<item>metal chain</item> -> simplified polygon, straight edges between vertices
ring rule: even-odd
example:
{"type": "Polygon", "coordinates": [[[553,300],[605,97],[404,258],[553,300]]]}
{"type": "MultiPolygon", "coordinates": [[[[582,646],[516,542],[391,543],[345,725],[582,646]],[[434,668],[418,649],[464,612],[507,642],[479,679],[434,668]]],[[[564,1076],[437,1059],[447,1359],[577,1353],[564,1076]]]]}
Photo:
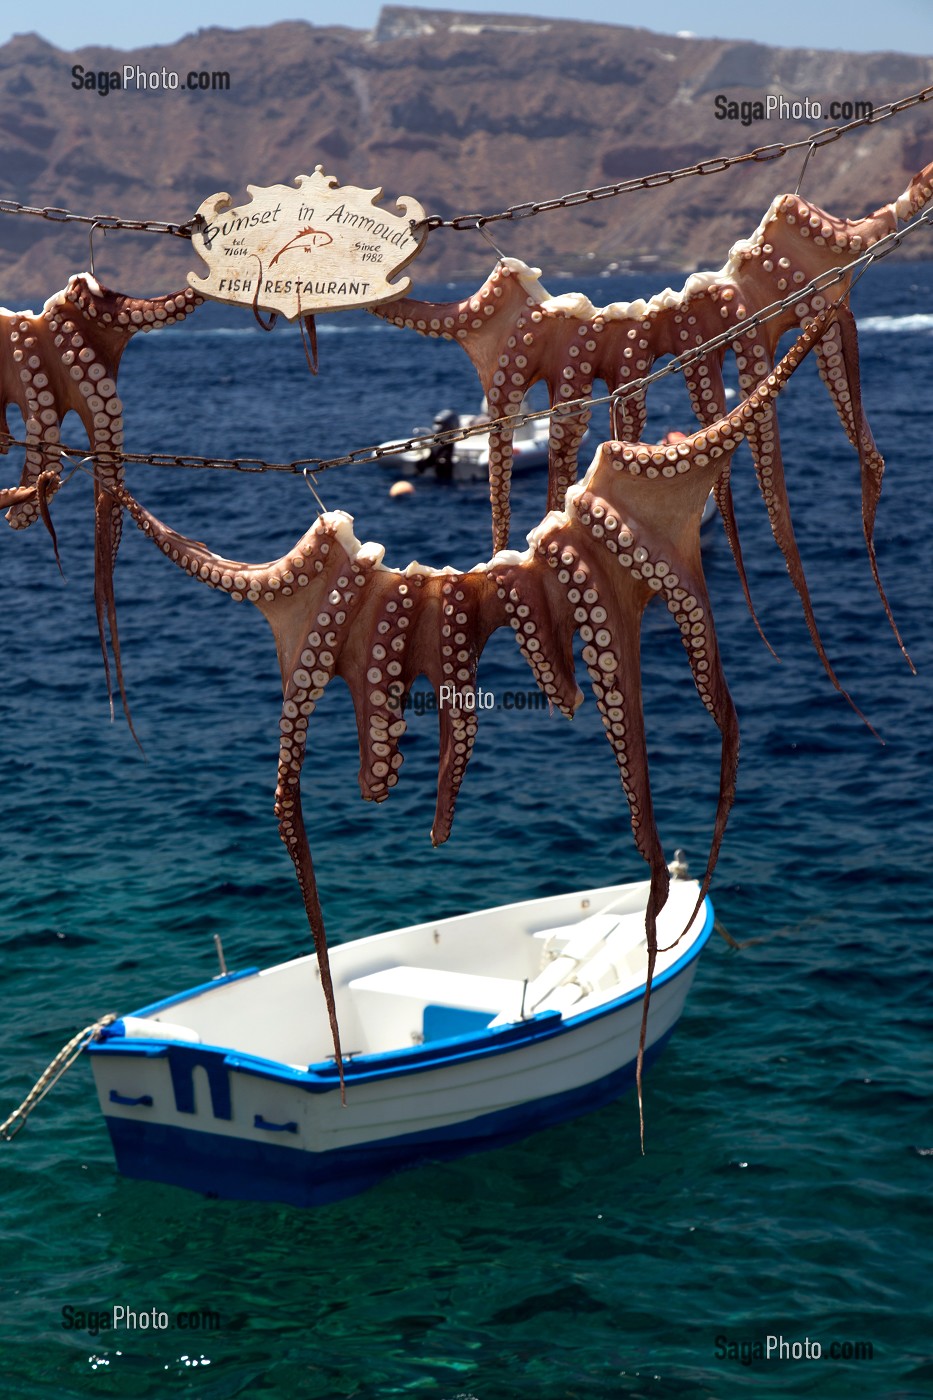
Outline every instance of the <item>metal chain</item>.
{"type": "Polygon", "coordinates": [[[96,452],[63,444],[25,442],[0,433],[2,447],[40,448],[50,458],[105,461],[109,466],[118,463],[197,469],[233,470],[250,473],[278,472],[313,475],[339,466],[366,464],[414,450],[455,443],[500,429],[514,430],[530,422],[554,416],[571,416],[600,405],[621,403],[666,376],[690,367],[711,351],[730,344],[747,332],[770,320],[808,296],[831,287],[856,273],[861,276],[869,265],[889,255],[916,229],[933,224],[933,208],[878,241],[871,249],[846,266],[826,270],[784,298],[769,305],[648,374],[606,394],[569,401],[543,409],[514,414],[462,428],[412,437],[387,444],[371,445],[333,458],[305,458],[276,463],[253,457],[224,458],[162,453],[117,453],[112,449],[96,452]]]}
{"type": "MultiPolygon", "coordinates": [[[[447,227],[459,230],[480,228],[492,222],[525,218],[555,209],[564,208],[670,184],[682,179],[723,172],[735,165],[750,161],[763,162],[781,158],[786,154],[806,147],[811,151],[832,143],[848,132],[878,123],[933,97],[933,84],[911,95],[879,106],[868,116],[822,130],[793,142],[777,142],[736,155],[707,158],[693,165],[633,178],[613,184],[583,190],[544,200],[520,203],[498,213],[460,215],[448,220],[435,215],[411,223],[413,228],[430,230],[447,227]]],[[[122,229],[166,234],[190,240],[197,215],[182,224],[156,220],[133,220],[111,215],[84,215],[54,206],[34,207],[9,199],[0,199],[0,213],[32,215],[57,223],[78,222],[105,229],[122,229]]]]}
{"type": "Polygon", "coordinates": [[[0,199],[0,213],[33,215],[57,223],[77,222],[91,225],[103,230],[114,229],[124,229],[156,233],[164,233],[187,239],[191,238],[194,218],[183,224],[154,220],[131,220],[112,215],[82,215],[57,207],[32,207],[10,199],[0,199]]]}
{"type": "Polygon", "coordinates": [[[569,207],[670,184],[682,179],[721,172],[741,163],[752,161],[763,162],[778,159],[792,151],[808,147],[810,152],[837,140],[850,131],[877,123],[933,98],[933,84],[907,97],[881,105],[869,115],[841,125],[826,128],[793,142],[775,142],[738,155],[707,158],[694,165],[632,178],[612,184],[583,190],[545,200],[520,203],[498,213],[462,215],[449,219],[434,215],[412,222],[412,228],[432,230],[436,228],[476,229],[493,222],[526,218],[555,209],[569,207]]]}

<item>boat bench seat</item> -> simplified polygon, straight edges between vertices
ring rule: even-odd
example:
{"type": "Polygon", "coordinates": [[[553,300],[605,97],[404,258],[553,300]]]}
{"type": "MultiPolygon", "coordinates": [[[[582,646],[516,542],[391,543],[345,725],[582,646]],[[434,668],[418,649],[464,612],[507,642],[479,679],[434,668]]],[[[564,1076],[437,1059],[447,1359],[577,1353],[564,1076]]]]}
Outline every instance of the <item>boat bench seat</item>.
{"type": "MultiPolygon", "coordinates": [[[[640,967],[645,936],[644,915],[640,912],[621,914],[594,914],[570,926],[541,930],[533,936],[547,939],[544,951],[550,958],[536,978],[529,982],[525,996],[525,1013],[531,1015],[546,1009],[567,1012],[579,1001],[598,988],[603,980],[617,982],[623,969],[633,972],[640,967]]],[[[501,1013],[491,1024],[494,1028],[513,1018],[501,1013]]]]}
{"type": "MultiPolygon", "coordinates": [[[[597,913],[569,925],[545,928],[534,932],[533,937],[545,943],[545,952],[551,951],[564,953],[577,958],[585,957],[601,943],[619,926],[621,918],[627,916],[597,913]]],[[[639,914],[638,918],[643,926],[643,916],[639,914]]]]}
{"type": "Polygon", "coordinates": [[[400,1022],[414,1044],[482,1028],[501,1012],[508,1021],[519,1019],[523,990],[523,981],[440,969],[396,965],[350,980],[348,987],[357,1003],[363,1023],[370,1028],[379,1043],[397,1044],[400,1022]]]}

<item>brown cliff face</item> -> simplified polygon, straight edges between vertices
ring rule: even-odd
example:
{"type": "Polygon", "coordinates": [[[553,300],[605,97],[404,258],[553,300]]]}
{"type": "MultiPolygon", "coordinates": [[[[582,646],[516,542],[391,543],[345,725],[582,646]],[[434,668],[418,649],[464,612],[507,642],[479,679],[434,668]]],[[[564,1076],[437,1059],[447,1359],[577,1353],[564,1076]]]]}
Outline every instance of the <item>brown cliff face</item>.
{"type": "MultiPolygon", "coordinates": [[[[0,49],[1,197],[83,212],[184,221],[205,197],[223,189],[242,202],[248,184],[287,182],[319,163],[343,182],[417,197],[430,214],[485,212],[805,135],[832,123],[830,101],[887,101],[933,83],[933,59],[891,54],[849,54],[667,36],[620,26],[386,7],[372,33],[295,22],[238,31],[207,29],[165,46],[126,53],[96,47],[65,54],[35,35],[19,35],[0,49]],[[735,103],[763,101],[767,93],[823,103],[822,120],[719,120],[716,97],[735,103]],[[72,69],[122,75],[123,65],[180,74],[179,90],[75,90],[72,69]],[[229,91],[186,91],[183,84],[191,70],[229,74],[229,91]]],[[[505,253],[542,265],[546,277],[619,266],[721,266],[731,242],[752,232],[774,195],[795,187],[802,162],[799,154],[490,229],[505,253]]],[[[933,153],[927,113],[922,106],[821,150],[810,162],[803,192],[832,212],[854,218],[895,197],[933,153]]],[[[88,262],[87,228],[0,215],[3,298],[43,298],[88,262]]],[[[198,261],[185,241],[139,233],[95,235],[97,269],[107,283],[139,292],[181,282],[198,261]]],[[[485,274],[494,254],[473,232],[436,231],[412,271],[415,281],[485,274]]],[[[915,243],[905,254],[927,252],[915,243]]]]}

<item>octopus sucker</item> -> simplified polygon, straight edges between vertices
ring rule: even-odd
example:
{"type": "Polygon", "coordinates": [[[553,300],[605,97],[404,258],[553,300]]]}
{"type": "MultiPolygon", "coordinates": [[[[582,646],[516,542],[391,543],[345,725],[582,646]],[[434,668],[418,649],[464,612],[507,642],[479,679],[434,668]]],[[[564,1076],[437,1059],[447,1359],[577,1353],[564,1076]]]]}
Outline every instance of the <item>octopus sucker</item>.
{"type": "MultiPolygon", "coordinates": [[[[439,609],[440,657],[431,659],[425,669],[438,697],[439,743],[439,761],[436,809],[430,839],[435,847],[446,841],[450,834],[457,799],[474,746],[478,724],[478,712],[475,708],[476,676],[479,658],[491,633],[501,625],[501,614],[493,582],[484,571],[477,570],[445,581],[439,609]]],[[[419,636],[419,644],[424,646],[424,638],[419,636]]]]}
{"type": "MultiPolygon", "coordinates": [[[[712,490],[749,613],[764,644],[777,660],[777,654],[765,634],[753,603],[747,577],[731,487],[732,458],[730,453],[723,460],[720,472],[713,485],[712,490]]],[[[711,425],[727,413],[726,395],[721,363],[712,356],[706,356],[696,365],[685,368],[684,375],[694,412],[701,423],[711,425]]]]}
{"type": "Polygon", "coordinates": [[[40,473],[33,485],[21,486],[10,488],[0,488],[0,509],[13,507],[26,502],[35,502],[39,516],[46,528],[51,538],[56,563],[64,579],[64,574],[58,547],[58,542],[49,507],[49,503],[62,484],[59,473],[49,470],[40,473]]]}
{"type": "Polygon", "coordinates": [[[0,489],[0,508],[7,508],[36,498],[36,485],[0,489]]]}
{"type": "MultiPolygon", "coordinates": [[[[778,427],[775,412],[769,411],[748,423],[747,435],[760,492],[765,504],[773,536],[784,558],[788,574],[798,595],[811,641],[831,682],[858,714],[865,719],[837,677],[825,649],[818,627],[794,530],[781,453],[778,427]]],[[[739,379],[742,388],[747,390],[750,386],[743,374],[739,379]]]]}
{"type": "MultiPolygon", "coordinates": [[[[0,311],[0,425],[6,433],[6,409],[13,404],[21,411],[26,427],[26,453],[20,486],[33,489],[46,474],[60,475],[62,463],[58,450],[61,424],[70,411],[77,413],[87,433],[91,452],[96,455],[95,514],[95,605],[108,694],[113,714],[113,698],[107,642],[108,633],[117,683],[127,721],[132,727],[121,662],[112,574],[120,541],[122,509],[106,488],[124,478],[119,449],[123,442],[122,405],[116,393],[117,373],[125,346],[135,332],[168,322],[162,319],[170,305],[176,322],[182,320],[201,304],[204,297],[190,289],[155,299],[136,299],[102,287],[89,272],[71,276],[65,288],[48,299],[40,313],[0,311]],[[153,326],[144,323],[145,317],[156,318],[153,326]]],[[[13,529],[22,529],[47,516],[48,483],[41,490],[9,502],[6,518],[13,529]]]]}
{"type": "MultiPolygon", "coordinates": [[[[899,199],[858,220],[841,220],[794,194],[777,196],[750,238],[734,243],[721,270],[693,273],[679,292],[668,288],[645,301],[617,302],[598,308],[581,292],[550,296],[542,284],[540,271],[516,259],[502,258],[475,297],[441,305],[406,298],[371,309],[392,324],[432,335],[450,334],[436,327],[461,327],[456,335],[477,370],[493,417],[512,410],[536,381],[546,382],[552,408],[584,394],[584,385],[601,379],[613,393],[642,378],[664,354],[680,355],[759,312],[820,275],[853,262],[864,252],[922,209],[932,198],[932,163],[919,172],[899,199]],[[492,309],[481,321],[467,325],[473,300],[492,309]]],[[[873,527],[883,465],[861,408],[857,343],[847,306],[839,322],[840,361],[824,379],[861,462],[864,530],[872,574],[899,645],[907,656],[880,582],[873,542],[873,527]]],[[[747,386],[762,381],[772,368],[781,334],[802,328],[827,305],[844,305],[849,288],[844,279],[796,302],[731,344],[747,386]]],[[[508,536],[511,436],[503,434],[489,465],[495,548],[504,549],[508,536]]],[[[792,535],[770,492],[768,514],[804,608],[808,627],[823,664],[832,675],[810,608],[792,535]]],[[[552,428],[548,488],[548,506],[559,509],[577,470],[569,439],[552,428]]],[[[726,350],[723,346],[698,360],[691,396],[699,421],[708,421],[726,350]]],[[[639,440],[644,428],[644,390],[612,400],[612,432],[618,440],[639,440]]],[[[783,471],[775,434],[773,453],[763,452],[753,436],[751,445],[764,495],[766,476],[773,478],[784,509],[783,471]]],[[[750,609],[734,514],[723,514],[724,524],[750,609]]],[[[576,432],[586,423],[589,409],[579,408],[573,420],[576,432]]],[[[717,502],[729,509],[725,489],[718,489],[717,502]]]]}
{"type": "Polygon", "coordinates": [[[572,611],[561,604],[564,591],[557,577],[559,571],[556,542],[549,543],[532,531],[528,542],[541,564],[533,569],[524,568],[529,556],[511,552],[495,556],[488,567],[504,609],[505,625],[509,625],[539,687],[555,707],[570,720],[584,699],[575,677],[573,642],[575,626],[572,611]],[[525,608],[531,627],[519,616],[519,610],[525,608]]]}
{"type": "Polygon", "coordinates": [[[874,543],[874,527],[884,471],[884,460],[877,448],[862,405],[857,330],[854,315],[846,302],[839,302],[833,331],[833,340],[816,348],[821,375],[829,388],[843,427],[851,443],[858,451],[861,473],[862,510],[863,530],[873,579],[898,644],[912,672],[916,675],[916,670],[901,636],[880,578],[874,543]],[[841,365],[832,363],[837,344],[841,355],[841,365]]]}
{"type": "MultiPolygon", "coordinates": [[[[467,702],[475,692],[477,665],[488,638],[499,627],[510,626],[541,690],[570,717],[581,700],[574,675],[573,636],[579,631],[593,691],[627,796],[634,840],[651,873],[646,925],[649,954],[648,1000],[657,951],[656,918],[667,897],[669,877],[652,807],[642,700],[640,657],[641,616],[654,595],[665,597],[686,647],[698,694],[722,732],[720,794],[701,900],[712,876],[735,791],[739,728],[720,662],[699,552],[699,522],[722,455],[728,456],[783,389],[795,367],[826,332],[834,311],[828,307],[811,322],[774,371],[735,410],[671,448],[615,441],[601,445],[580,484],[567,491],[563,510],[550,512],[530,534],[525,552],[504,552],[466,572],[411,564],[401,571],[384,566],[382,546],[358,542],[351,517],[339,511],[322,514],[281,558],[259,566],[227,559],[162,524],[114,480],[108,489],[148,538],[180,569],[213,588],[256,603],[273,632],[283,683],[275,809],[281,838],[293,860],[317,954],[338,1065],[342,1063],[324,925],[302,809],[301,779],[310,717],[328,682],[339,673],[349,687],[357,717],[363,795],[382,801],[399,772],[400,699],[418,675],[425,674],[439,700],[440,731],[437,800],[432,841],[445,841],[476,734],[478,714],[467,702]],[[663,475],[671,461],[684,469],[663,475]]],[[[638,1064],[639,1103],[645,1024],[638,1064]]]]}

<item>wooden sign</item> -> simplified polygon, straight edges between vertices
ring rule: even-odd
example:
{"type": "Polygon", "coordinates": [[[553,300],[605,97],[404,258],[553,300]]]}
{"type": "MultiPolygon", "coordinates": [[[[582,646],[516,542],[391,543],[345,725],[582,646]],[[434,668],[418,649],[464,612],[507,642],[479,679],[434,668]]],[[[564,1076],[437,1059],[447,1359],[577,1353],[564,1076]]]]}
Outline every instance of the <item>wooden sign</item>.
{"type": "Polygon", "coordinates": [[[342,187],[318,165],[313,175],[298,175],[294,186],[247,187],[251,202],[234,208],[228,193],[215,194],[200,205],[191,243],[209,268],[207,277],[189,273],[189,284],[203,295],[225,302],[277,312],[290,319],[316,312],[374,305],[406,295],[412,285],[408,277],[392,284],[391,277],[410,262],[422,248],[427,229],[412,229],[411,222],[425,219],[423,207],[411,197],[400,197],[395,203],[401,214],[389,213],[377,206],[383,190],[342,187]]]}

